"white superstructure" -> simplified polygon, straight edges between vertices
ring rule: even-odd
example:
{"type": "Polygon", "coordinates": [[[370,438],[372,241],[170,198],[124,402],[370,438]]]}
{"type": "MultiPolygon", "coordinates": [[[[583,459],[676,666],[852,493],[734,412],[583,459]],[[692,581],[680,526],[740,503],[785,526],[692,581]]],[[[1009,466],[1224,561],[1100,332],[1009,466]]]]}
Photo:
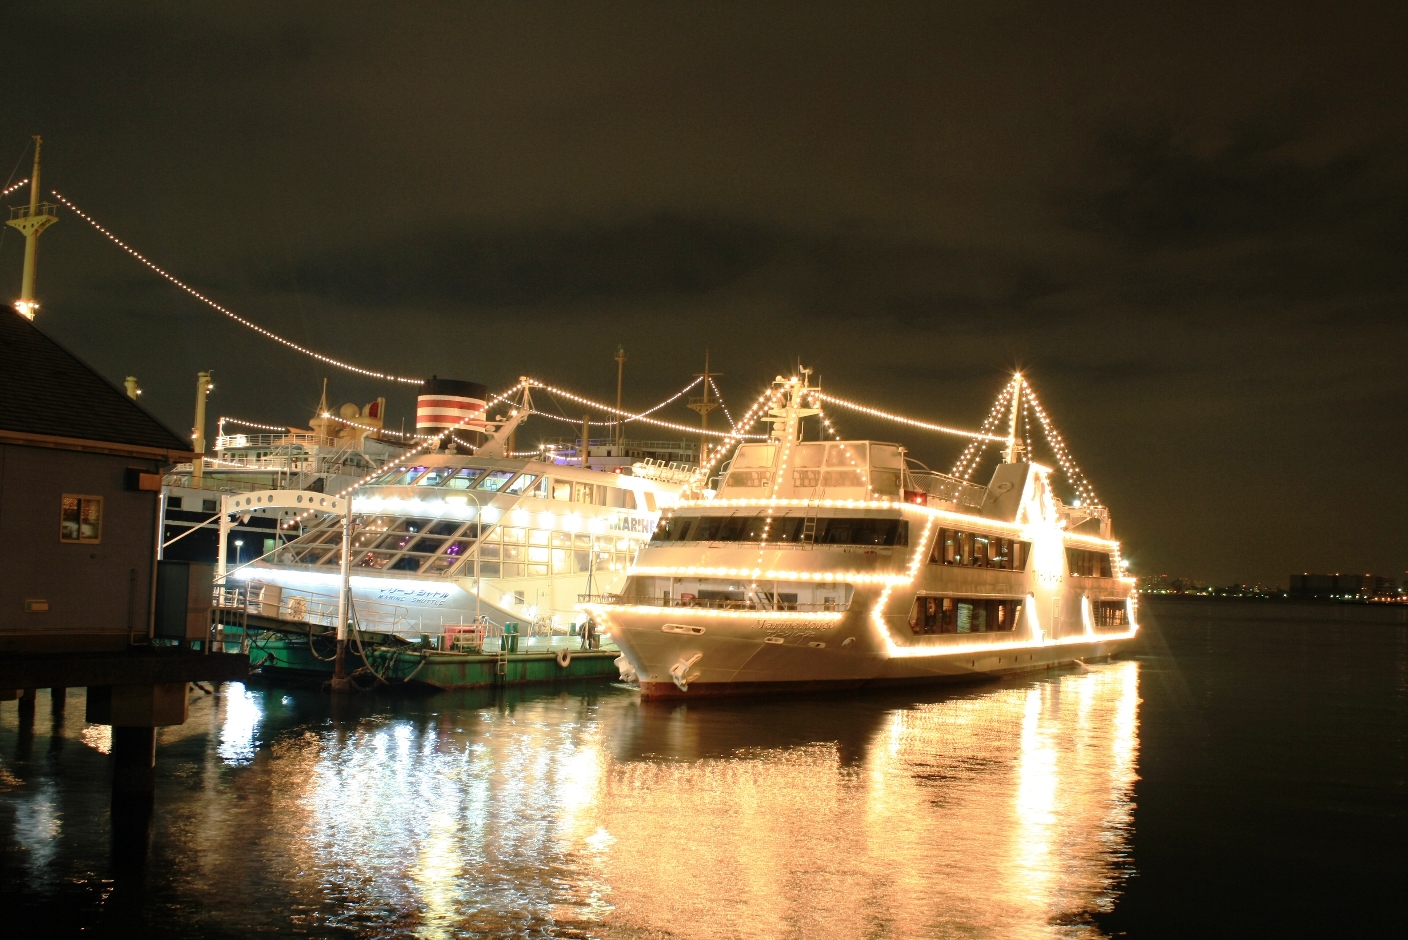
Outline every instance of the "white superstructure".
{"type": "MultiPolygon", "coordinates": [[[[494,621],[517,620],[565,629],[575,616],[580,595],[620,589],[630,560],[656,527],[661,511],[676,504],[682,485],[636,476],[515,458],[429,453],[402,462],[357,488],[352,498],[351,596],[380,610],[401,609],[395,632],[438,634],[443,625],[474,621],[480,614],[494,621]]],[[[341,520],[331,516],[269,557],[243,569],[234,577],[320,594],[337,595],[342,559],[341,520]]]]}
{"type": "Polygon", "coordinates": [[[742,444],[722,474],[716,495],[687,499],[665,514],[618,595],[594,598],[589,608],[612,635],[647,697],[710,694],[929,680],[1024,670],[1108,654],[1137,631],[1133,579],[1125,577],[1104,507],[1068,508],[1054,496],[1047,467],[1023,460],[1015,431],[1022,386],[1016,378],[1011,441],[988,486],[911,467],[901,446],[873,441],[802,441],[799,434],[812,391],[801,376],[777,382],[770,442],[742,444]]]}

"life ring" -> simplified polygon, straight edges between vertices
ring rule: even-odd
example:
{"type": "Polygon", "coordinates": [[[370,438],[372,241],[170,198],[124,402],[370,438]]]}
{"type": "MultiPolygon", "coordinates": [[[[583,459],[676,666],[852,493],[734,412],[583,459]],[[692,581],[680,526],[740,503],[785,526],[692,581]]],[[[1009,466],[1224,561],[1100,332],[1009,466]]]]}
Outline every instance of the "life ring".
{"type": "Polygon", "coordinates": [[[556,657],[556,661],[558,666],[565,669],[570,665],[571,659],[571,652],[567,649],[562,649],[557,652],[556,657]]]}

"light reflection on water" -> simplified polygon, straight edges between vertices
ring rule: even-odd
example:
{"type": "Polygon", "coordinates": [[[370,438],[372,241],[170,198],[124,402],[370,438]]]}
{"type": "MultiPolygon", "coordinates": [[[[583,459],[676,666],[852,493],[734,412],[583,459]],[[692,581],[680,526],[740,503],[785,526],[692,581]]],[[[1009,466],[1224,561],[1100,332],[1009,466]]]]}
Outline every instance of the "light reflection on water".
{"type": "MultiPolygon", "coordinates": [[[[154,873],[166,892],[148,917],[169,917],[193,930],[202,923],[296,932],[344,929],[356,934],[649,937],[1082,936],[1089,916],[1108,907],[1124,875],[1138,748],[1139,664],[1128,661],[975,690],[666,706],[644,705],[629,691],[601,687],[564,693],[459,694],[407,700],[363,699],[333,707],[319,694],[228,685],[217,699],[193,698],[191,722],[167,735],[159,759],[167,775],[153,832],[154,873]]],[[[47,827],[38,797],[21,818],[21,840],[47,827]]]]}

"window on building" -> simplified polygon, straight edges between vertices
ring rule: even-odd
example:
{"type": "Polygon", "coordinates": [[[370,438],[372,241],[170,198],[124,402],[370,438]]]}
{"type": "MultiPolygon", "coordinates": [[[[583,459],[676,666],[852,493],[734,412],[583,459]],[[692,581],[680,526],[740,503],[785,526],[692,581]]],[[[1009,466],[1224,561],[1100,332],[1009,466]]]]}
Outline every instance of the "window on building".
{"type": "Polygon", "coordinates": [[[909,620],[912,632],[916,635],[961,634],[996,632],[1009,632],[1015,629],[1020,617],[1022,599],[976,599],[920,595],[914,602],[909,620]]]}
{"type": "Polygon", "coordinates": [[[1110,557],[1110,553],[1068,547],[1066,551],[1069,569],[1072,576],[1079,577],[1098,577],[1109,578],[1113,576],[1110,557]]]}
{"type": "Polygon", "coordinates": [[[97,543],[101,541],[103,497],[63,494],[61,501],[61,521],[60,540],[64,542],[85,543],[97,543]]]}

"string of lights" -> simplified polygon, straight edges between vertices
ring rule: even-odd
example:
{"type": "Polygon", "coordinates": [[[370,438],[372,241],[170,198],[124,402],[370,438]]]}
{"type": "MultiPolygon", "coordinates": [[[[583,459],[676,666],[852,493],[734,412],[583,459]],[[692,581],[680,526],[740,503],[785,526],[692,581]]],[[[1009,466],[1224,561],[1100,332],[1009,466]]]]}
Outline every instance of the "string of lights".
{"type": "MultiPolygon", "coordinates": [[[[587,406],[623,416],[623,423],[638,421],[679,431],[690,435],[703,434],[707,436],[725,438],[734,432],[712,431],[647,417],[647,413],[633,413],[610,406],[531,378],[528,383],[533,387],[541,388],[550,393],[587,406]]],[[[581,422],[568,417],[534,410],[534,414],[578,424],[581,422]]],[[[692,383],[670,400],[680,397],[697,383],[692,383]]],[[[603,425],[609,425],[615,422],[599,422],[603,425]]]]}
{"type": "Polygon", "coordinates": [[[4,190],[0,190],[0,197],[8,196],[11,193],[29,183],[29,178],[24,179],[15,183],[4,190]]]}
{"type": "Polygon", "coordinates": [[[925,430],[982,440],[1005,441],[1005,437],[953,428],[901,416],[824,393],[818,392],[814,396],[820,400],[874,417],[881,418],[925,430]]]}
{"type": "Polygon", "coordinates": [[[715,449],[709,461],[701,464],[690,478],[686,491],[694,491],[699,489],[701,484],[707,481],[709,476],[727,454],[731,452],[733,446],[741,441],[747,432],[758,420],[762,408],[766,407],[770,410],[776,406],[778,399],[778,390],[774,386],[761,393],[735,428],[724,440],[723,444],[715,449]]]}
{"type": "Polygon", "coordinates": [[[301,433],[292,431],[288,426],[273,426],[245,420],[238,418],[226,416],[222,416],[218,419],[221,424],[228,423],[234,424],[255,429],[287,434],[292,433],[301,433]]]}
{"type": "Polygon", "coordinates": [[[1091,485],[1070,454],[1064,440],[1046,413],[1039,400],[1028,384],[1026,388],[1026,396],[1037,416],[1047,442],[1057,459],[1067,479],[1085,504],[1091,506],[1100,506],[1099,501],[1091,485]]]}
{"type": "Polygon", "coordinates": [[[56,190],[51,193],[68,208],[116,245],[154,272],[191,296],[240,324],[286,347],[327,364],[371,378],[400,383],[418,385],[423,383],[423,379],[406,377],[360,367],[309,349],[244,318],[191,287],[151,261],[124,242],[56,190]]]}
{"type": "MultiPolygon", "coordinates": [[[[709,383],[714,392],[719,404],[731,426],[736,428],[736,424],[728,408],[723,399],[722,394],[712,377],[709,377],[709,383]]],[[[703,377],[700,377],[701,382],[703,377]]]]}
{"type": "MultiPolygon", "coordinates": [[[[952,475],[967,480],[981,460],[992,440],[975,439],[966,447],[953,468],[952,475]]],[[[1016,376],[1006,385],[995,401],[980,429],[985,433],[990,435],[1006,411],[1016,387],[1016,376]]]]}

